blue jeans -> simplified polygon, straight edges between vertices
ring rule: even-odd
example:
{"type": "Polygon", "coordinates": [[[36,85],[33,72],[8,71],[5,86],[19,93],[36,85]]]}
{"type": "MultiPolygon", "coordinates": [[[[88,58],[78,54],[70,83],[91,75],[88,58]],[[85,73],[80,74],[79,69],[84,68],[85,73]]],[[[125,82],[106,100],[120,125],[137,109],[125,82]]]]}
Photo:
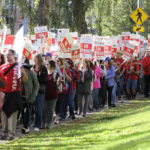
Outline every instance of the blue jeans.
{"type": "Polygon", "coordinates": [[[70,115],[73,116],[74,114],[74,101],[76,90],[73,90],[73,94],[67,94],[67,95],[66,99],[62,102],[62,111],[61,116],[62,118],[66,118],[67,112],[67,108],[68,104],[69,106],[70,115]]]}
{"type": "Polygon", "coordinates": [[[116,102],[116,97],[117,87],[117,83],[115,83],[112,91],[112,104],[115,104],[116,102]]]}
{"type": "Polygon", "coordinates": [[[123,95],[124,91],[123,82],[124,84],[124,75],[122,75],[122,77],[120,79],[120,86],[118,90],[118,96],[119,98],[123,95]]]}
{"type": "Polygon", "coordinates": [[[99,96],[98,98],[99,94],[99,88],[94,88],[96,89],[93,89],[92,95],[93,101],[93,105],[95,109],[98,109],[100,104],[99,103],[99,96]]]}
{"type": "Polygon", "coordinates": [[[40,128],[41,127],[42,119],[42,114],[44,102],[45,94],[39,94],[39,92],[36,98],[35,105],[35,123],[34,127],[36,128],[40,128]]]}

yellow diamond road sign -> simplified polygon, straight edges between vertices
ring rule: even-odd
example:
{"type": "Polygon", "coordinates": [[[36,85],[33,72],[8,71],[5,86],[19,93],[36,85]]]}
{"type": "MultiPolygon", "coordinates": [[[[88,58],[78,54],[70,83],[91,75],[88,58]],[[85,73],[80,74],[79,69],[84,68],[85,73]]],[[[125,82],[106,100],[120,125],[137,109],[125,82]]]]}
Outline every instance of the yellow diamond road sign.
{"type": "Polygon", "coordinates": [[[144,27],[142,26],[133,26],[133,32],[144,32],[144,27]]]}
{"type": "Polygon", "coordinates": [[[140,25],[148,19],[148,15],[140,8],[139,8],[135,10],[130,16],[133,21],[138,25],[140,25]]]}

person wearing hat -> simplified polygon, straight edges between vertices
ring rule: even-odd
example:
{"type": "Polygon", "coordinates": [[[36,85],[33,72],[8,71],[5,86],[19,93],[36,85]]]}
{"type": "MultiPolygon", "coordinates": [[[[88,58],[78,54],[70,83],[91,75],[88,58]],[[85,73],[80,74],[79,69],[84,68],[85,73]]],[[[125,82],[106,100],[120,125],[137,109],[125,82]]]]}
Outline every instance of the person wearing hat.
{"type": "Polygon", "coordinates": [[[31,119],[31,115],[32,107],[35,101],[38,91],[39,87],[39,83],[38,82],[37,77],[34,71],[31,70],[31,66],[32,67],[29,63],[28,59],[26,59],[22,66],[23,66],[24,71],[25,69],[25,73],[27,76],[27,80],[22,80],[21,85],[22,88],[21,93],[23,106],[22,113],[23,119],[22,117],[23,121],[23,124],[22,133],[25,134],[29,133],[30,129],[29,130],[31,119]]]}
{"type": "Polygon", "coordinates": [[[124,93],[123,87],[124,77],[125,69],[125,65],[121,65],[124,61],[123,57],[122,59],[123,54],[122,51],[118,50],[117,53],[115,61],[117,65],[118,68],[119,66],[120,77],[119,75],[120,81],[120,86],[118,88],[118,98],[121,99],[122,99],[123,91],[124,93]]]}
{"type": "Polygon", "coordinates": [[[48,52],[44,55],[42,56],[45,56],[45,60],[47,64],[52,58],[52,54],[49,52],[48,52]]]}
{"type": "Polygon", "coordinates": [[[142,65],[144,72],[143,70],[144,80],[144,92],[145,98],[148,98],[149,96],[149,92],[150,88],[149,90],[150,84],[150,49],[147,48],[146,51],[146,55],[142,60],[142,65]]]}

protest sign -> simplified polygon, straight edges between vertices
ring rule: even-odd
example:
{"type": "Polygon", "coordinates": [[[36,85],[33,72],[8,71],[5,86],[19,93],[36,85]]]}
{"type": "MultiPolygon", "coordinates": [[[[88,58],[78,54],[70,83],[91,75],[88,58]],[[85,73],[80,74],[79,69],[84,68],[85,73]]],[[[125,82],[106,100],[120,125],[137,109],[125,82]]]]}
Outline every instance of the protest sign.
{"type": "Polygon", "coordinates": [[[48,31],[47,26],[38,26],[40,27],[35,27],[34,30],[36,38],[37,39],[49,38],[48,37],[48,31]]]}
{"type": "Polygon", "coordinates": [[[31,42],[32,41],[26,40],[23,51],[23,55],[29,59],[33,58],[32,57],[33,51],[34,49],[31,42]]]}
{"type": "Polygon", "coordinates": [[[72,59],[76,65],[77,64],[78,64],[80,60],[80,45],[78,42],[77,44],[73,44],[71,49],[72,55],[72,59]]]}
{"type": "Polygon", "coordinates": [[[123,53],[125,58],[130,59],[133,54],[136,47],[136,46],[130,43],[126,43],[124,47],[123,53]]]}
{"type": "Polygon", "coordinates": [[[80,44],[80,48],[81,58],[91,58],[92,54],[92,35],[90,34],[83,34],[82,36],[81,34],[80,44]]]}

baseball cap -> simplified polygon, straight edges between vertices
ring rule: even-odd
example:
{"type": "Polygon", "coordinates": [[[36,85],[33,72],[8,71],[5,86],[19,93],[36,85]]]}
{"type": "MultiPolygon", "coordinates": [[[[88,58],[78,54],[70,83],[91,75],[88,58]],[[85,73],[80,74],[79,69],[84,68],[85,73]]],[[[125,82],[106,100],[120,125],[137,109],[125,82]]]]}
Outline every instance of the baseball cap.
{"type": "Polygon", "coordinates": [[[104,62],[109,61],[112,59],[110,57],[106,57],[106,60],[105,58],[104,62]]]}

